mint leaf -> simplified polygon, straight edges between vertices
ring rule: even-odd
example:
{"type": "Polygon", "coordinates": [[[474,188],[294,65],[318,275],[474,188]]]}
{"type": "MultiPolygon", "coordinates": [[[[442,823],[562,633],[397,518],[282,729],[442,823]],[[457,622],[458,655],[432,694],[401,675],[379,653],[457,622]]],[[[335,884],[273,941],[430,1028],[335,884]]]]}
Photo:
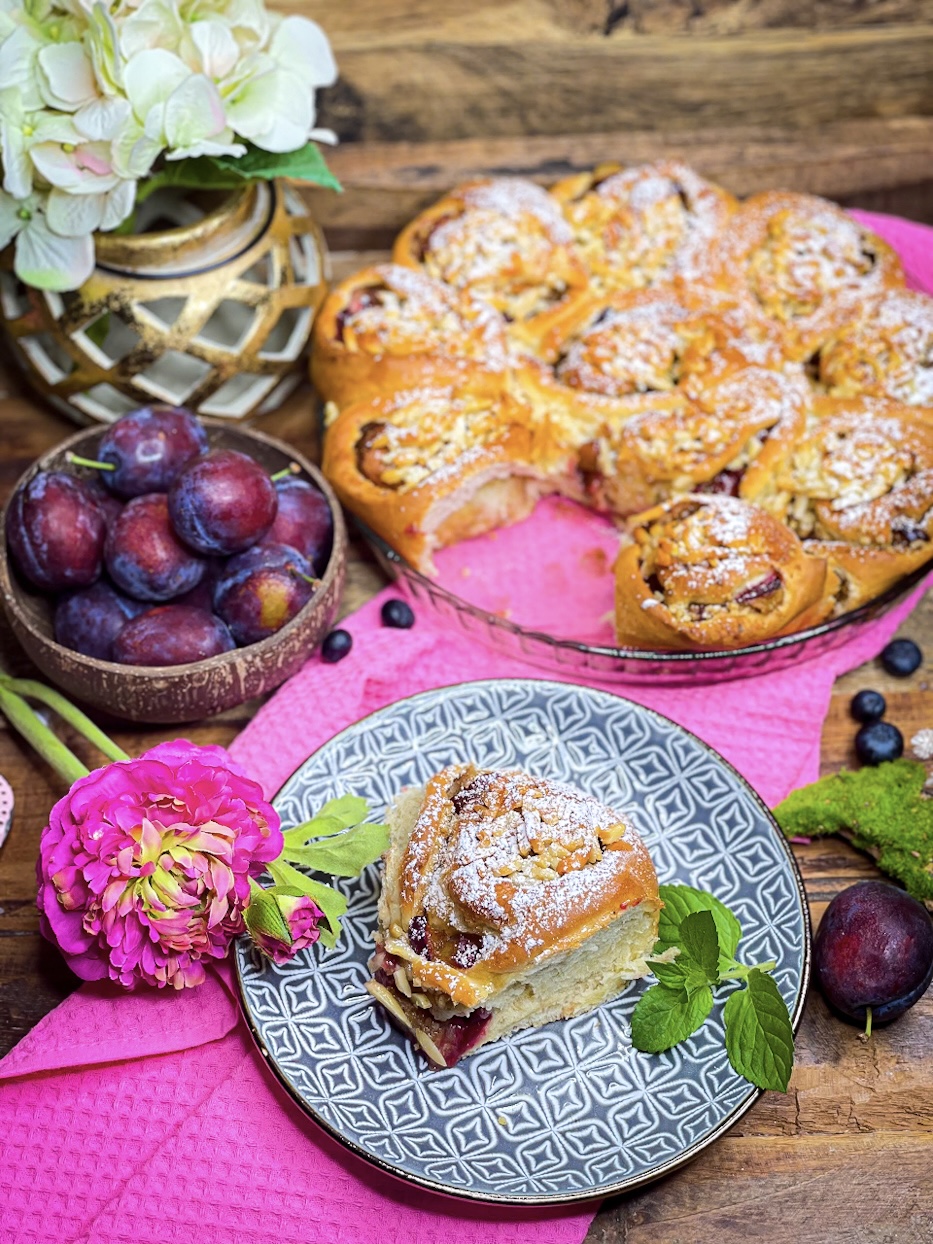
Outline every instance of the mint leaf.
{"type": "Polygon", "coordinates": [[[681,953],[676,960],[669,963],[657,963],[651,965],[655,976],[662,985],[673,990],[685,989],[689,995],[711,984],[706,972],[685,953],[681,953]]]}
{"type": "Polygon", "coordinates": [[[313,841],[302,847],[293,847],[286,842],[284,855],[290,861],[323,872],[339,876],[357,876],[364,867],[378,859],[387,848],[389,840],[389,832],[386,825],[365,823],[336,835],[329,836],[321,840],[313,841]]]}
{"type": "Polygon", "coordinates": [[[749,970],[746,987],[731,994],[724,1008],[726,1047],[730,1063],[738,1073],[760,1088],[786,1091],[794,1061],[794,1037],[790,1017],[785,1003],[773,979],[758,968],[749,970]]]}
{"type": "Polygon", "coordinates": [[[289,864],[280,859],[266,865],[277,887],[284,887],[290,892],[310,897],[323,912],[328,928],[321,930],[320,940],[327,947],[333,947],[340,932],[340,918],[346,912],[347,904],[345,897],[331,887],[307,877],[289,864]]]}
{"type": "Polygon", "coordinates": [[[680,926],[681,948],[682,954],[686,953],[703,972],[708,983],[717,984],[719,980],[719,965],[720,951],[718,934],[713,914],[708,910],[701,910],[690,914],[683,919],[680,926]]]}
{"type": "Polygon", "coordinates": [[[660,896],[665,905],[660,914],[658,938],[654,953],[658,954],[673,946],[681,947],[680,927],[684,919],[694,912],[709,911],[715,923],[722,960],[729,962],[735,954],[742,932],[740,923],[730,910],[712,895],[685,885],[661,885],[660,896]]]}
{"type": "Polygon", "coordinates": [[[659,1053],[676,1045],[687,1038],[702,1024],[709,1014],[713,1003],[712,993],[707,985],[690,994],[684,989],[671,989],[661,984],[647,989],[633,1011],[631,1028],[633,1046],[638,1050],[649,1053],[659,1053]]]}
{"type": "Polygon", "coordinates": [[[209,157],[219,169],[233,174],[244,180],[264,179],[269,180],[279,177],[284,177],[320,185],[339,191],[343,188],[328,168],[318,146],[312,141],[297,151],[283,153],[268,152],[258,147],[250,146],[245,154],[238,158],[229,156],[209,157]]]}

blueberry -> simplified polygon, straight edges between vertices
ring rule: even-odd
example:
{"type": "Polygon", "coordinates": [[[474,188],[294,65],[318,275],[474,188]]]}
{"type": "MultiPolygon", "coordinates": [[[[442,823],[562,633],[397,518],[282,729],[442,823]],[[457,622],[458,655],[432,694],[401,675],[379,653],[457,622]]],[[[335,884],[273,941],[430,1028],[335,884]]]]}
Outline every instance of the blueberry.
{"type": "Polygon", "coordinates": [[[381,609],[381,618],[383,625],[400,629],[409,629],[414,625],[415,617],[413,610],[404,600],[393,598],[385,602],[381,609]]]}
{"type": "Polygon", "coordinates": [[[898,677],[906,677],[912,674],[920,665],[922,661],[922,652],[914,641],[907,639],[896,639],[887,645],[880,655],[881,663],[887,672],[898,677]]]}
{"type": "Polygon", "coordinates": [[[886,711],[886,702],[884,696],[878,691],[867,689],[859,692],[853,697],[850,706],[851,715],[856,720],[863,723],[868,723],[880,720],[886,711]]]}
{"type": "Polygon", "coordinates": [[[855,746],[859,761],[864,765],[876,765],[899,758],[903,754],[904,742],[901,732],[892,724],[882,721],[876,721],[862,726],[856,735],[855,746]]]}
{"type": "Polygon", "coordinates": [[[325,637],[321,646],[321,654],[322,660],[328,663],[336,663],[349,654],[353,642],[351,634],[343,629],[338,629],[331,632],[325,637]]]}

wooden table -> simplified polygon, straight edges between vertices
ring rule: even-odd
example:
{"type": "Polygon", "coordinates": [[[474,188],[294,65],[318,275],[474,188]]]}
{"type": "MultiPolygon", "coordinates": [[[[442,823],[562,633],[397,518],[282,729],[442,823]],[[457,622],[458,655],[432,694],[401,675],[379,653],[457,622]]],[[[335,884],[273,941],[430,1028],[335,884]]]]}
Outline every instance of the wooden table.
{"type": "MultiPolygon", "coordinates": [[[[854,1029],[833,1019],[818,994],[809,998],[798,1040],[796,1067],[788,1094],[767,1093],[728,1135],[682,1171],[637,1194],[608,1202],[596,1217],[587,1240],[618,1244],[739,1244],[751,1239],[779,1244],[885,1244],[933,1241],[933,990],[910,1013],[863,1045],[854,1029]]],[[[39,836],[49,809],[62,792],[61,782],[4,726],[0,725],[0,770],[15,788],[16,812],[12,832],[0,855],[0,1054],[6,1051],[78,985],[58,954],[39,934],[35,900],[35,865],[39,836]]],[[[919,728],[933,726],[933,596],[928,596],[903,629],[929,654],[923,667],[909,681],[890,679],[875,662],[838,680],[822,738],[822,766],[826,773],[853,762],[853,724],[847,714],[848,699],[862,686],[878,687],[888,696],[889,716],[909,739],[919,728]]],[[[0,367],[0,496],[4,499],[27,464],[70,432],[66,423],[22,393],[20,383],[0,367]]],[[[855,880],[877,875],[872,864],[840,841],[829,839],[796,849],[816,921],[833,895],[855,880]]],[[[207,723],[179,729],[116,728],[113,735],[132,755],[181,732],[196,742],[229,743],[258,707],[254,701],[207,723]]],[[[317,451],[310,393],[304,389],[261,425],[313,457],[317,451]]],[[[343,611],[351,612],[383,585],[382,575],[359,547],[354,547],[343,611]]],[[[31,672],[6,628],[0,629],[0,653],[15,672],[31,672]]],[[[359,266],[361,255],[338,256],[337,272],[359,266]]]]}

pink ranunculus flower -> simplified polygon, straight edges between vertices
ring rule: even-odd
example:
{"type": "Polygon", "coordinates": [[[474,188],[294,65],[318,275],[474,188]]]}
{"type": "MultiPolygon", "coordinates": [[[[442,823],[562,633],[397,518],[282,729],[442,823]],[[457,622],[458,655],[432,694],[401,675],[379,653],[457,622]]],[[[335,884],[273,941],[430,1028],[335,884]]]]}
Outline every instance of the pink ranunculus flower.
{"type": "Polygon", "coordinates": [[[131,989],[140,983],[179,989],[204,981],[204,958],[223,958],[233,937],[244,930],[243,911],[250,898],[250,876],[256,876],[284,849],[278,815],[264,799],[261,788],[219,746],[199,746],[180,740],[161,744],[135,759],[113,763],[76,781],[67,795],[54,806],[40,843],[38,903],[43,934],[58,945],[77,974],[87,980],[110,978],[131,989]]]}
{"type": "Polygon", "coordinates": [[[255,894],[247,909],[245,918],[249,934],[260,950],[277,964],[283,964],[299,952],[317,941],[319,936],[319,923],[324,915],[310,897],[280,894],[263,891],[255,894]]]}

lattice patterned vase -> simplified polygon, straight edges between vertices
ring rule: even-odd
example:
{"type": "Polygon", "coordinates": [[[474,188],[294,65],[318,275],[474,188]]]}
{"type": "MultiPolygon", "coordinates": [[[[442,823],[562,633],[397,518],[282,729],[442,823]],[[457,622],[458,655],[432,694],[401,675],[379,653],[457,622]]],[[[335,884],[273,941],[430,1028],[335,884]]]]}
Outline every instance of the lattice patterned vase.
{"type": "Polygon", "coordinates": [[[326,292],[326,253],[320,232],[297,191],[283,182],[257,183],[231,195],[209,212],[182,198],[155,194],[141,206],[137,233],[128,236],[98,235],[96,271],[77,292],[60,294],[28,289],[12,274],[9,251],[0,278],[0,314],[12,351],[33,385],[58,408],[80,423],[110,422],[131,409],[154,402],[186,406],[204,415],[244,420],[275,408],[300,379],[313,317],[326,292]]]}

